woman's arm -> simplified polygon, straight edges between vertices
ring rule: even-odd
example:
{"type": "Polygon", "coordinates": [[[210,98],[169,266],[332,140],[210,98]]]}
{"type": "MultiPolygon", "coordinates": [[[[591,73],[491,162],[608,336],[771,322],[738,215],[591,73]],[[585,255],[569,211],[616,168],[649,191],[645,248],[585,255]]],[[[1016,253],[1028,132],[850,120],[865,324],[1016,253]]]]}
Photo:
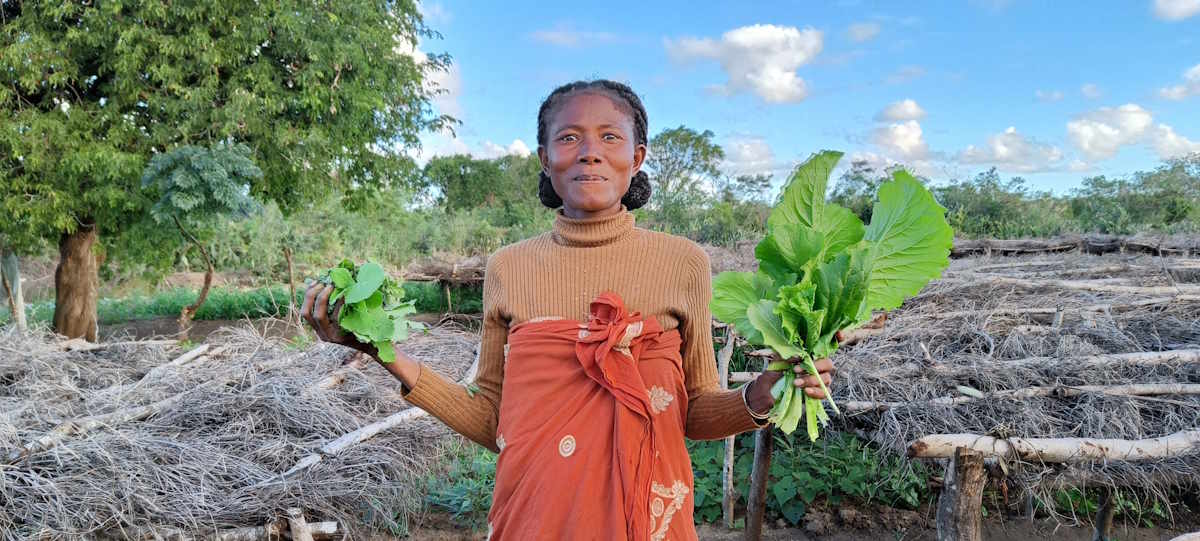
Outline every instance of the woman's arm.
{"type": "Polygon", "coordinates": [[[501,294],[501,278],[495,253],[488,261],[483,284],[483,303],[484,313],[480,347],[478,372],[474,381],[474,389],[452,382],[440,374],[412,359],[396,347],[397,361],[383,366],[403,383],[404,398],[412,404],[425,410],[455,431],[497,453],[496,432],[502,387],[508,324],[502,311],[501,294]]]}

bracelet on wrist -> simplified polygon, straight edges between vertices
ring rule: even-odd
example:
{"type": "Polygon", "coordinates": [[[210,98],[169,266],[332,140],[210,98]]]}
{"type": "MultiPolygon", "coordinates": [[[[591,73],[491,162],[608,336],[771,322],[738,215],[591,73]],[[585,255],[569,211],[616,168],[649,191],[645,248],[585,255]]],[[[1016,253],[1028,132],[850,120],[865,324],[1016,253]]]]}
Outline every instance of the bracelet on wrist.
{"type": "Polygon", "coordinates": [[[751,385],[748,383],[742,387],[742,392],[741,392],[744,404],[751,417],[757,420],[766,420],[769,416],[769,410],[765,413],[758,413],[748,404],[747,393],[751,385]]]}

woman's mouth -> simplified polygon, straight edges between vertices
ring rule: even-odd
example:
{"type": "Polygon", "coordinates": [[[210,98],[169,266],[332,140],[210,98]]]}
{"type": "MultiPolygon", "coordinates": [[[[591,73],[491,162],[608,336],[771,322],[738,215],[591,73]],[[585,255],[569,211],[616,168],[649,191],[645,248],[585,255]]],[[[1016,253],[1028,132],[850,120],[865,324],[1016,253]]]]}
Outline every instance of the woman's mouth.
{"type": "Polygon", "coordinates": [[[607,180],[605,177],[597,175],[581,175],[574,177],[574,181],[579,182],[603,182],[607,180]]]}

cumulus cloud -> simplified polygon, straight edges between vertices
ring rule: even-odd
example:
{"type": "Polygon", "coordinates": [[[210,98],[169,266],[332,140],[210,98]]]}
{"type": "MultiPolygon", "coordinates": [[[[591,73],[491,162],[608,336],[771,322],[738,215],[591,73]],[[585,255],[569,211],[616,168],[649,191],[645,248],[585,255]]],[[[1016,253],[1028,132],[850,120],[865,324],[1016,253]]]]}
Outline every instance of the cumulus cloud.
{"type": "Polygon", "coordinates": [[[752,92],[768,103],[792,103],[802,101],[808,94],[807,83],[795,73],[798,68],[812,61],[823,48],[823,36],[821,32],[811,28],[802,29],[767,24],[742,27],[724,33],[720,39],[687,37],[676,40],[663,40],[669,54],[674,60],[684,62],[700,59],[717,60],[729,79],[727,83],[712,88],[727,95],[741,92],[752,92]]]}
{"type": "Polygon", "coordinates": [[[1056,102],[1062,100],[1064,97],[1064,93],[1058,90],[1044,91],[1039,89],[1035,92],[1035,96],[1039,101],[1046,102],[1056,102]]]}
{"type": "Polygon", "coordinates": [[[483,158],[492,159],[510,155],[525,157],[530,155],[531,151],[527,145],[520,139],[515,139],[507,146],[503,146],[495,143],[489,140],[484,142],[481,150],[471,154],[478,158],[483,158]]]}
{"type": "Polygon", "coordinates": [[[1182,84],[1161,88],[1158,93],[1162,98],[1173,100],[1182,100],[1192,96],[1200,95],[1200,64],[1197,64],[1184,72],[1182,84]]]}
{"type": "Polygon", "coordinates": [[[723,166],[724,170],[733,175],[741,175],[770,174],[779,168],[772,150],[764,138],[758,137],[743,137],[734,139],[723,146],[726,156],[723,166]]]}
{"type": "Polygon", "coordinates": [[[1080,89],[1081,94],[1086,98],[1090,99],[1094,99],[1099,98],[1102,94],[1101,89],[1096,85],[1092,83],[1087,83],[1082,85],[1080,89]]]}
{"type": "Polygon", "coordinates": [[[1077,148],[1093,161],[1110,158],[1116,154],[1120,147],[1134,143],[1143,137],[1152,124],[1152,115],[1139,105],[1130,103],[1116,108],[1104,107],[1085,114],[1067,123],[1068,136],[1077,148]]]}
{"type": "Polygon", "coordinates": [[[906,160],[915,160],[927,158],[929,152],[928,146],[923,137],[923,131],[919,123],[915,119],[879,127],[873,133],[873,142],[882,148],[906,160]]]}
{"type": "Polygon", "coordinates": [[[1176,158],[1186,156],[1190,154],[1200,152],[1200,141],[1192,141],[1176,133],[1172,127],[1168,125],[1159,123],[1153,135],[1152,145],[1158,154],[1160,158],[1165,159],[1176,158]]]}
{"type": "Polygon", "coordinates": [[[878,121],[896,121],[919,120],[925,117],[926,111],[919,106],[913,99],[905,99],[900,101],[892,103],[879,112],[874,118],[878,121]]]}
{"type": "Polygon", "coordinates": [[[566,47],[577,47],[583,44],[610,43],[618,40],[618,35],[609,32],[589,31],[576,30],[567,25],[559,25],[553,29],[533,31],[529,36],[535,41],[551,45],[566,47]]]}
{"type": "Polygon", "coordinates": [[[874,22],[860,22],[849,25],[846,32],[849,39],[857,43],[862,43],[870,40],[877,36],[881,31],[881,24],[874,22]]]}
{"type": "MultiPolygon", "coordinates": [[[[462,79],[458,64],[450,63],[444,70],[436,70],[428,74],[425,83],[428,88],[437,92],[433,100],[433,104],[440,113],[462,119],[463,110],[458,100],[462,90],[462,79]]],[[[395,50],[412,57],[417,64],[423,64],[428,61],[428,55],[406,40],[398,40],[395,50]]]]}
{"type": "Polygon", "coordinates": [[[1009,127],[1004,132],[990,136],[985,144],[981,146],[970,145],[957,156],[960,163],[993,165],[1003,170],[1024,173],[1042,172],[1058,169],[1064,157],[1061,150],[1051,145],[1037,142],[1017,132],[1016,127],[1009,127]]]}
{"type": "Polygon", "coordinates": [[[1176,21],[1186,19],[1200,13],[1200,0],[1155,0],[1153,10],[1156,16],[1161,19],[1171,21],[1176,21]]]}

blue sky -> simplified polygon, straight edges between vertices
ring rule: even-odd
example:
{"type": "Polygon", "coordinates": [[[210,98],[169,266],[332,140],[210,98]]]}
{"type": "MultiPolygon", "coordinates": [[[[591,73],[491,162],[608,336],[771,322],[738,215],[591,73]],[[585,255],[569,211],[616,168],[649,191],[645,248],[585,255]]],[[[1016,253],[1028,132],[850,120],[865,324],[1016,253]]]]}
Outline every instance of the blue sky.
{"type": "Polygon", "coordinates": [[[631,84],[647,105],[651,135],[677,125],[711,130],[727,152],[727,173],[774,172],[778,183],[794,163],[823,148],[835,149],[882,166],[900,162],[937,182],[970,176],[996,165],[1004,177],[1024,176],[1034,188],[1064,193],[1092,174],[1118,176],[1155,167],[1165,158],[1200,151],[1200,0],[1123,0],[1084,2],[976,0],[900,3],[847,0],[824,2],[655,2],[611,3],[472,2],[442,0],[421,4],[429,25],[443,36],[420,43],[421,51],[450,53],[454,66],[437,80],[449,92],[437,101],[438,108],[463,120],[456,137],[435,133],[425,138],[424,157],[465,151],[484,157],[535,149],[536,112],[541,100],[557,85],[581,78],[610,78],[631,84]]]}

